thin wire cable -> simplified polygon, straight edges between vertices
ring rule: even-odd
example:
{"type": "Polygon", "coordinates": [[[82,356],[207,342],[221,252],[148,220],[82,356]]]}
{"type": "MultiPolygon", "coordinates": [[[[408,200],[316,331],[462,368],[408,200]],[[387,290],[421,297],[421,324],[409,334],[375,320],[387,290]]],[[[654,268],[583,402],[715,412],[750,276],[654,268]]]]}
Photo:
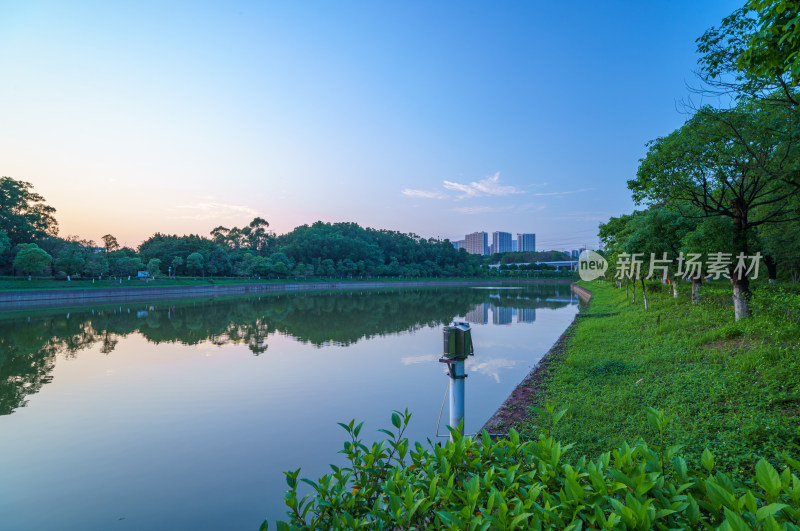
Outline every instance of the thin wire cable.
{"type": "Polygon", "coordinates": [[[443,412],[443,409],[448,395],[450,380],[450,378],[448,378],[447,384],[442,404],[439,417],[437,421],[436,433],[436,437],[449,437],[449,435],[440,435],[439,432],[440,423],[443,412]]]}

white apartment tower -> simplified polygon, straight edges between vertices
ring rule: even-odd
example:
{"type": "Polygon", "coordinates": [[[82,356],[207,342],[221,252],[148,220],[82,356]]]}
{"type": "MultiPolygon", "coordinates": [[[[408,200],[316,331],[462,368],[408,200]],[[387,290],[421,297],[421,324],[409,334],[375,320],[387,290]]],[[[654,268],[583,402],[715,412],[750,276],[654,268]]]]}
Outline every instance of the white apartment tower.
{"type": "Polygon", "coordinates": [[[465,247],[468,253],[473,254],[484,255],[488,253],[488,234],[485,232],[477,232],[465,235],[465,247]]]}

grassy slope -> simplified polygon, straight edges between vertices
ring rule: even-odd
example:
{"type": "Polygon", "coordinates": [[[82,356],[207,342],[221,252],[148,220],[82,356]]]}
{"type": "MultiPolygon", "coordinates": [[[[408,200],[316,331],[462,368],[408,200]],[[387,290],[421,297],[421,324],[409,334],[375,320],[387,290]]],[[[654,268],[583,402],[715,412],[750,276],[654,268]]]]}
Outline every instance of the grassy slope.
{"type": "Polygon", "coordinates": [[[626,300],[625,289],[618,290],[609,284],[581,283],[594,292],[589,312],[620,312],[606,317],[582,317],[568,345],[565,359],[549,377],[541,400],[555,404],[558,409],[569,406],[569,411],[553,432],[560,440],[577,443],[571,454],[596,456],[626,441],[633,441],[640,437],[652,443],[658,442],[646,421],[645,407],[652,406],[677,416],[668,432],[667,444],[685,444],[685,456],[699,456],[705,446],[716,455],[718,464],[736,474],[741,470],[750,470],[758,455],[774,460],[776,455],[800,442],[800,298],[795,292],[780,300],[771,287],[756,291],[755,302],[776,303],[747,321],[734,322],[729,285],[704,286],[704,301],[694,306],[688,299],[689,285],[682,285],[679,299],[673,299],[661,285],[651,286],[656,292],[648,293],[649,309],[645,312],[638,289],[636,305],[626,300]],[[795,305],[787,310],[782,304],[795,305]]]}

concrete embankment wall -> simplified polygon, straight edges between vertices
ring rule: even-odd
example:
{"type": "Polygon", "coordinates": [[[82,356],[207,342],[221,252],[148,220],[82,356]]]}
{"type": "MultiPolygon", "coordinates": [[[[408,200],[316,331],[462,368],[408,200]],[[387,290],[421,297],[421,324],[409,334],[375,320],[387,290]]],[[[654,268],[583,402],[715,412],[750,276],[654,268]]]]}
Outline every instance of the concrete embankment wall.
{"type": "Polygon", "coordinates": [[[359,282],[319,282],[244,284],[189,286],[163,286],[128,288],[73,289],[0,291],[0,311],[22,309],[67,306],[100,303],[216,297],[255,294],[335,290],[354,290],[388,288],[441,287],[451,287],[475,285],[501,285],[502,281],[363,281],[359,282]]]}
{"type": "Polygon", "coordinates": [[[591,296],[592,292],[587,289],[576,284],[571,284],[571,288],[572,292],[576,294],[583,303],[588,303],[591,296]]]}

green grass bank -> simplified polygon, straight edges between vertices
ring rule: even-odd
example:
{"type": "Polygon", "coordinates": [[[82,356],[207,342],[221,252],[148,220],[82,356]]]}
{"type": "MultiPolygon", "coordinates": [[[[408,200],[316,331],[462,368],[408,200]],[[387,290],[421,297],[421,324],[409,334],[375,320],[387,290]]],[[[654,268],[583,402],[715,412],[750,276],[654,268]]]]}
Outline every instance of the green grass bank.
{"type": "MultiPolygon", "coordinates": [[[[648,310],[644,306],[639,285],[635,302],[610,282],[578,283],[594,292],[586,314],[596,314],[578,318],[564,347],[540,384],[535,404],[553,403],[557,410],[568,408],[568,412],[553,429],[554,438],[576,444],[569,454],[595,457],[627,441],[654,440],[655,433],[648,432],[646,407],[653,407],[675,416],[666,433],[666,444],[685,444],[684,456],[699,458],[705,447],[714,452],[719,467],[735,475],[750,473],[760,456],[778,464],[781,453],[787,451],[796,456],[800,443],[800,289],[794,285],[757,285],[754,289],[752,318],[735,323],[729,283],[703,285],[701,303],[691,303],[688,282],[679,286],[679,298],[673,298],[670,285],[648,284],[648,310]]],[[[523,438],[537,439],[536,416],[531,412],[521,427],[523,438]]]]}

